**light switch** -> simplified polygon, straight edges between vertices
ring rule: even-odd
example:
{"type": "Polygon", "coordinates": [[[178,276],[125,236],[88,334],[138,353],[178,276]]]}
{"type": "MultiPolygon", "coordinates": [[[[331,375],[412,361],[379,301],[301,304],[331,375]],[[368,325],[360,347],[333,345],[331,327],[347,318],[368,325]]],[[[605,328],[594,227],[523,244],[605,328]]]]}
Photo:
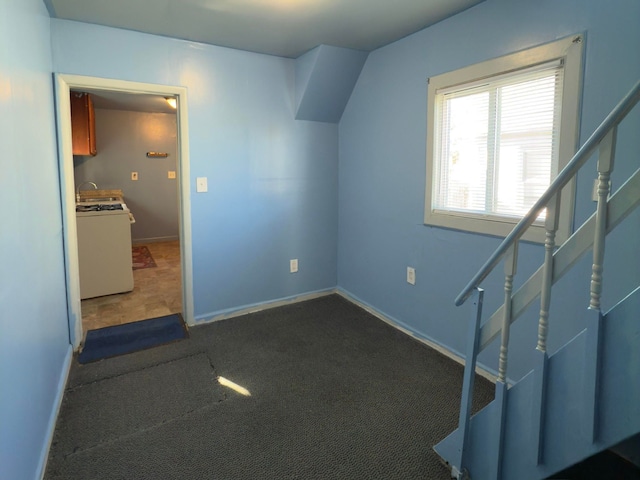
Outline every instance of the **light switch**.
{"type": "Polygon", "coordinates": [[[415,285],[416,281],[416,275],[415,268],[411,267],[407,267],[407,283],[412,284],[410,285],[415,285]]]}
{"type": "Polygon", "coordinates": [[[133,181],[137,181],[138,179],[138,172],[131,172],[131,180],[133,181]]]}
{"type": "Polygon", "coordinates": [[[207,177],[197,177],[196,182],[196,191],[199,193],[207,192],[208,190],[207,177]]]}
{"type": "Polygon", "coordinates": [[[168,179],[175,179],[176,177],[176,172],[174,171],[168,171],[168,179]]]}

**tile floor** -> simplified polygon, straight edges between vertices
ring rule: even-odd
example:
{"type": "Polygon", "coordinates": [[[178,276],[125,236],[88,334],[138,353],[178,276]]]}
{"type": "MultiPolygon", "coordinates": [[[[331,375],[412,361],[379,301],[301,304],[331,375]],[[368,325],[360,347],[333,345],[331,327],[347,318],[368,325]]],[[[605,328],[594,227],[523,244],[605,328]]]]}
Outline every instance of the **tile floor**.
{"type": "Polygon", "coordinates": [[[134,290],[130,292],[83,300],[81,304],[83,330],[86,331],[118,324],[122,324],[182,312],[182,302],[180,248],[179,241],[146,243],[157,267],[153,268],[139,269],[133,271],[134,281],[134,290]]]}

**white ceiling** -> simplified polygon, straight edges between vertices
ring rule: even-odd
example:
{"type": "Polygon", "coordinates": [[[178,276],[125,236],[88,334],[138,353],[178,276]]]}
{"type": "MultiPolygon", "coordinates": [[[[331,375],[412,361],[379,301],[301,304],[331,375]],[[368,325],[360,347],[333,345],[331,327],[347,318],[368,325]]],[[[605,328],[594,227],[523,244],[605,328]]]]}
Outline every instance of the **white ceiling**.
{"type": "Polygon", "coordinates": [[[44,0],[53,17],[127,29],[250,51],[294,58],[321,44],[370,51],[406,36],[479,3],[484,0],[44,0]]]}

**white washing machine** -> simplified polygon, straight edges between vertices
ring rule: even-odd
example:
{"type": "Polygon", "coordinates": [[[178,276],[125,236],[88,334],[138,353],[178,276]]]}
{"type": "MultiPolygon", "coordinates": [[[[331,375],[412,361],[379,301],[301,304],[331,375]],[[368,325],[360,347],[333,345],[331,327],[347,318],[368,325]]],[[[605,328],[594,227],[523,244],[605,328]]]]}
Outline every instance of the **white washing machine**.
{"type": "Polygon", "coordinates": [[[134,287],[132,266],[131,231],[132,216],[124,203],[110,202],[105,204],[83,205],[79,204],[76,208],[80,289],[81,299],[90,298],[131,291],[134,287]]]}

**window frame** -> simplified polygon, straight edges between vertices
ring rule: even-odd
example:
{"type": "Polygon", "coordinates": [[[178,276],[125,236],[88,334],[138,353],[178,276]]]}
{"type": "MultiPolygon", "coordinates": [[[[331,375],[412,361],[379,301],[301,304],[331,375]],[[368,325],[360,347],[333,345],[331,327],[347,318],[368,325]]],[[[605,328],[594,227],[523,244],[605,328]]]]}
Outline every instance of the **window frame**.
{"type": "MultiPolygon", "coordinates": [[[[437,167],[435,163],[436,147],[435,137],[438,126],[435,122],[436,104],[436,95],[438,91],[505,74],[512,73],[556,60],[562,61],[564,65],[563,96],[560,117],[560,131],[557,172],[561,171],[574,155],[578,145],[580,117],[580,104],[582,88],[584,34],[576,34],[553,42],[482,62],[429,78],[427,89],[427,138],[426,181],[424,221],[425,225],[505,237],[521,219],[493,214],[482,214],[440,210],[436,211],[432,208],[435,187],[437,167]]],[[[562,189],[559,222],[556,237],[557,242],[563,242],[570,236],[572,228],[575,198],[575,178],[562,189]]],[[[544,224],[534,223],[525,233],[521,239],[543,244],[546,234],[544,224]]]]}

